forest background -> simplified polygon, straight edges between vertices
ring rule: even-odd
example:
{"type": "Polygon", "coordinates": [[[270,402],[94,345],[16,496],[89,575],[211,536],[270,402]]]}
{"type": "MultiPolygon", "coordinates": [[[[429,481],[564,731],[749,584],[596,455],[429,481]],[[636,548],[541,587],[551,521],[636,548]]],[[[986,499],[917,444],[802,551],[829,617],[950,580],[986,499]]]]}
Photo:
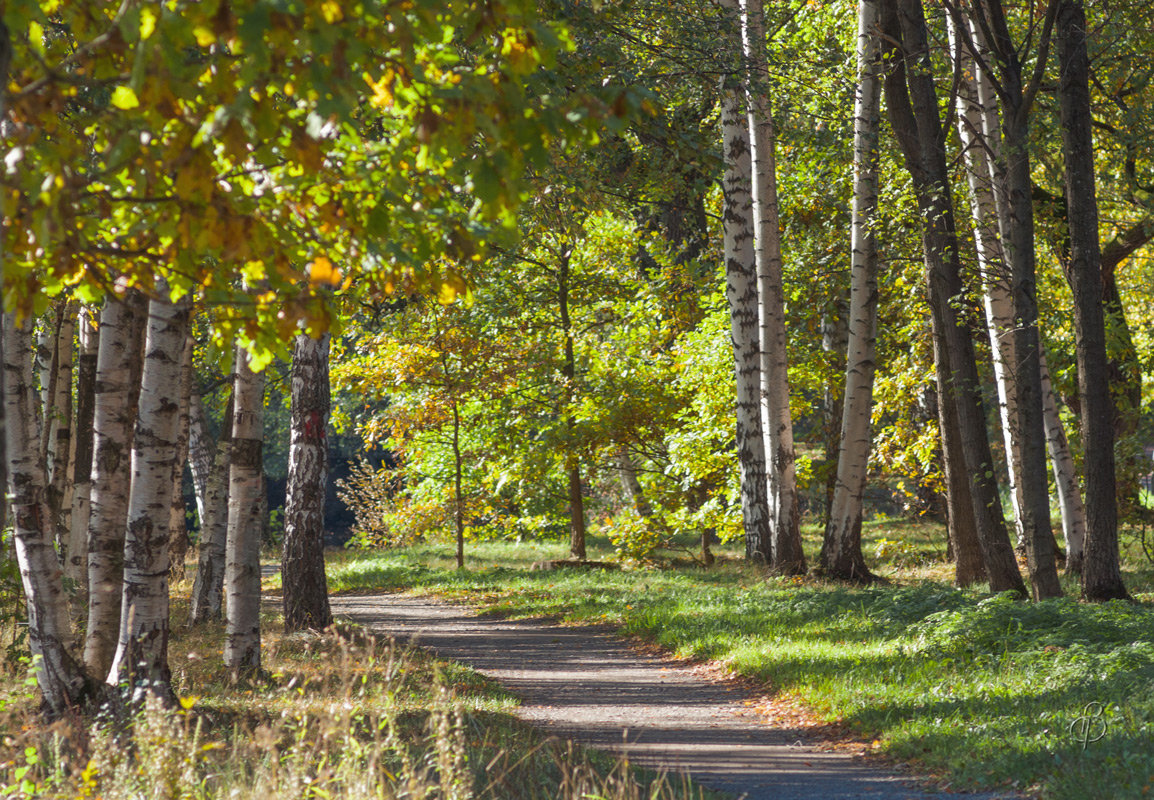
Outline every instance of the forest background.
{"type": "MultiPolygon", "coordinates": [[[[450,537],[463,567],[467,541],[558,539],[576,561],[602,536],[626,565],[657,564],[674,544],[708,567],[718,543],[740,542],[745,559],[774,573],[870,584],[877,578],[862,547],[862,524],[906,516],[943,522],[953,581],[1044,600],[1075,591],[1088,600],[1123,599],[1148,588],[1119,555],[1144,551],[1150,512],[1152,322],[1150,9],[1137,2],[1049,3],[796,2],[792,3],[638,3],[409,3],[5,4],[4,425],[10,532],[4,548],[13,657],[28,647],[49,713],[112,700],[102,683],[174,702],[168,658],[170,581],[196,546],[190,619],[226,618],[224,662],[237,678],[260,668],[259,545],[282,547],[287,627],[322,628],[329,622],[321,549],[325,508],[347,507],[354,546],[393,547],[450,537]]],[[[897,521],[874,549],[875,559],[910,550],[897,521]]]]}

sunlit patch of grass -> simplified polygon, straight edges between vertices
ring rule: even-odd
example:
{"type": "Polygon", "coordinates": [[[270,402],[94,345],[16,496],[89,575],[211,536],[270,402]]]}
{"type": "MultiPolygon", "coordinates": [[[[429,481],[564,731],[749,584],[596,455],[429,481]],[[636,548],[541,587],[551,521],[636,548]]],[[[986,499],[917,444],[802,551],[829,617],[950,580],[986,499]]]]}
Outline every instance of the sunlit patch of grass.
{"type": "MultiPolygon", "coordinates": [[[[807,700],[816,712],[880,742],[883,753],[913,762],[963,788],[1014,787],[1047,798],[1086,798],[1109,786],[1111,797],[1143,797],[1154,784],[1154,604],[1087,605],[1076,602],[1076,578],[1062,578],[1070,599],[1033,603],[952,587],[941,527],[925,522],[908,525],[884,521],[865,525],[863,540],[871,567],[891,582],[883,586],[849,587],[814,578],[776,578],[740,562],[730,547],[715,568],[641,569],[630,571],[528,571],[518,551],[474,546],[473,569],[457,572],[434,547],[348,556],[331,562],[331,575],[358,591],[371,590],[364,576],[381,580],[380,590],[432,592],[472,602],[493,613],[520,616],[550,616],[576,623],[607,622],[683,656],[720,661],[730,669],[807,700]],[[911,545],[880,564],[871,546],[884,539],[911,545]]],[[[1152,572],[1133,534],[1122,531],[1125,579],[1136,597],[1151,597],[1152,572]]]]}
{"type": "MultiPolygon", "coordinates": [[[[680,779],[643,773],[610,757],[546,738],[511,715],[518,701],[490,679],[466,667],[403,648],[344,623],[327,632],[280,633],[281,620],[271,604],[263,615],[262,674],[235,684],[222,667],[220,649],[224,631],[220,622],[174,630],[169,653],[180,708],[169,709],[152,701],[125,720],[73,718],[45,727],[35,713],[35,687],[10,679],[0,684],[0,796],[50,798],[99,797],[109,800],[148,798],[214,800],[227,797],[367,799],[424,798],[483,798],[655,800],[709,796],[680,779]]],[[[173,620],[183,620],[187,604],[180,600],[173,607],[173,620]]]]}

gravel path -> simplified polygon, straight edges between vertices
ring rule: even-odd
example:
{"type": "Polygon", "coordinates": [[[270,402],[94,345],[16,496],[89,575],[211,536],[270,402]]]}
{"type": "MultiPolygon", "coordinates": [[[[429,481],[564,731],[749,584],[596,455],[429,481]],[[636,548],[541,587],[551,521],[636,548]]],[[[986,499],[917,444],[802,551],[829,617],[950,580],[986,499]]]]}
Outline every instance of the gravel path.
{"type": "Polygon", "coordinates": [[[687,772],[702,785],[755,800],[901,800],[922,798],[992,800],[1010,795],[941,794],[895,774],[870,767],[846,752],[823,750],[801,740],[803,731],[769,725],[764,717],[749,713],[750,696],[729,682],[712,681],[690,665],[639,653],[604,628],[564,627],[536,621],[511,621],[478,616],[474,610],[433,600],[399,595],[332,598],[333,613],[356,621],[372,631],[410,642],[491,676],[522,699],[519,716],[553,734],[602,749],[627,753],[632,761],[653,769],[687,772]]]}

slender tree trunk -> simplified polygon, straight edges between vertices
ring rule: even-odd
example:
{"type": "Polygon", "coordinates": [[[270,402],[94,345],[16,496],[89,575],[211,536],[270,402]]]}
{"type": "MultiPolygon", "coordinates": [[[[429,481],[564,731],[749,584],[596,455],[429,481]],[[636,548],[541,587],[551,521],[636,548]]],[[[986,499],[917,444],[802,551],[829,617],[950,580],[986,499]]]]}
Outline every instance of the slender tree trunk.
{"type": "Polygon", "coordinates": [[[51,515],[58,552],[63,564],[70,594],[76,594],[77,578],[83,579],[83,571],[72,568],[71,535],[72,484],[71,480],[72,434],[73,409],[72,404],[72,385],[75,327],[78,305],[61,298],[57,303],[57,313],[52,337],[53,343],[48,391],[49,405],[45,410],[45,432],[47,444],[45,463],[48,471],[47,500],[51,515]]]}
{"type": "Polygon", "coordinates": [[[563,341],[563,357],[562,372],[565,379],[565,415],[567,434],[566,468],[570,514],[570,556],[575,559],[586,559],[586,525],[583,501],[583,490],[580,466],[576,450],[577,446],[573,406],[575,395],[576,366],[572,326],[569,307],[570,281],[570,256],[566,252],[560,259],[558,299],[563,341]]]}
{"type": "Polygon", "coordinates": [[[453,423],[453,438],[452,442],[454,458],[454,516],[455,528],[457,569],[464,569],[465,564],[464,551],[464,502],[462,484],[462,478],[463,466],[460,440],[461,424],[459,403],[455,395],[452,399],[453,423]]]}
{"type": "Polygon", "coordinates": [[[889,40],[903,43],[900,56],[885,83],[892,124],[912,176],[923,220],[923,243],[928,297],[935,339],[935,355],[940,403],[949,405],[942,411],[946,420],[956,418],[965,473],[969,475],[972,508],[983,556],[992,591],[1025,591],[1006,529],[996,484],[992,477],[992,463],[974,351],[969,329],[955,305],[955,299],[964,295],[945,152],[945,139],[936,98],[921,0],[889,0],[883,10],[883,20],[889,40]]]}
{"type": "Polygon", "coordinates": [[[35,406],[37,402],[32,373],[31,331],[28,319],[18,325],[13,312],[4,312],[3,317],[3,398],[5,422],[7,489],[10,495],[16,556],[27,601],[29,644],[36,661],[37,678],[47,710],[53,717],[64,714],[84,697],[88,681],[83,669],[68,652],[70,633],[67,599],[63,585],[61,568],[53,548],[51,522],[45,500],[46,482],[40,459],[40,436],[36,426],[35,406]]]}
{"type": "Polygon", "coordinates": [[[858,0],[857,81],[855,109],[854,192],[851,238],[851,286],[845,386],[835,484],[820,559],[826,576],[846,580],[868,582],[874,577],[866,567],[861,549],[863,497],[868,478],[876,346],[878,289],[877,282],[879,256],[873,229],[878,210],[878,145],[881,99],[881,48],[878,0],[858,0]]]}
{"type": "Polygon", "coordinates": [[[169,617],[170,523],[174,467],[179,447],[183,361],[189,321],[189,304],[169,301],[164,282],[157,289],[161,297],[150,300],[138,414],[132,448],[132,483],[125,540],[123,592],[118,646],[108,675],[109,684],[131,687],[135,696],[146,691],[168,700],[174,699],[168,662],[169,617]]]}
{"type": "Polygon", "coordinates": [[[291,383],[291,428],[284,540],[281,566],[285,632],[305,629],[322,630],[332,623],[326,579],[323,548],[324,526],[324,507],[328,469],[327,428],[330,410],[329,357],[329,334],[315,340],[306,334],[298,334],[294,343],[291,383]]]}
{"type": "MultiPolygon", "coordinates": [[[[1029,148],[1029,117],[1032,96],[1023,79],[1021,63],[1006,26],[1000,0],[986,4],[993,41],[989,42],[1000,70],[1002,109],[1002,145],[997,152],[994,186],[1007,210],[1008,228],[1000,232],[1009,270],[1013,320],[1012,331],[1015,402],[1013,406],[1016,416],[1010,431],[1018,436],[1017,458],[1021,523],[1032,590],[1036,599],[1061,596],[1062,592],[1057,573],[1054,539],[1050,522],[1046,470],[1047,455],[1042,408],[1036,293],[1034,230],[1029,148]]],[[[1044,58],[1048,27],[1040,44],[1044,58]]]]}
{"type": "Polygon", "coordinates": [[[72,493],[68,555],[65,568],[66,575],[75,582],[76,590],[73,596],[73,617],[79,622],[86,620],[88,604],[88,555],[87,542],[91,513],[91,496],[94,439],[93,435],[99,331],[93,309],[87,305],[80,308],[77,365],[76,411],[73,424],[72,493]]]}
{"type": "Polygon", "coordinates": [[[1064,429],[1056,405],[1055,395],[1051,382],[1044,350],[1041,354],[1042,382],[1047,439],[1059,503],[1067,552],[1066,571],[1071,574],[1081,574],[1086,532],[1086,516],[1076,470],[1064,429]]]}
{"type": "Polygon", "coordinates": [[[1095,180],[1085,14],[1080,0],[1060,0],[1057,18],[1060,71],[1059,100],[1065,165],[1071,259],[1068,273],[1073,295],[1080,406],[1085,465],[1087,528],[1082,573],[1082,597],[1095,602],[1129,597],[1121,576],[1118,551],[1114,440],[1114,412],[1109,385],[1101,275],[1101,262],[1095,180]]]}
{"type": "MultiPolygon", "coordinates": [[[[193,625],[222,617],[229,505],[229,484],[235,392],[233,391],[226,406],[219,440],[217,444],[202,501],[203,507],[198,545],[198,562],[190,604],[189,624],[193,625]]],[[[205,425],[203,407],[198,396],[193,396],[190,430],[205,425]]]]}
{"type": "Polygon", "coordinates": [[[238,344],[236,351],[236,371],[231,452],[225,573],[227,636],[223,660],[235,677],[256,672],[261,666],[260,607],[260,554],[262,521],[260,516],[262,480],[263,406],[265,375],[250,370],[248,351],[238,344]]]}
{"type": "Polygon", "coordinates": [[[172,476],[173,486],[169,520],[170,540],[170,576],[176,581],[183,579],[185,572],[185,558],[190,545],[183,492],[184,467],[188,457],[189,449],[192,379],[192,361],[194,342],[192,335],[187,335],[182,349],[180,369],[178,436],[172,476]]]}
{"type": "Polygon", "coordinates": [[[721,125],[724,172],[722,181],[724,254],[726,266],[726,294],[730,311],[736,387],[736,447],[740,471],[741,501],[747,560],[769,565],[772,555],[765,445],[761,413],[760,321],[759,316],[752,189],[753,183],[745,72],[743,64],[738,0],[723,0],[722,7],[728,12],[733,71],[724,77],[721,89],[721,125]]]}
{"type": "Polygon", "coordinates": [[[108,675],[118,639],[130,478],[130,459],[139,383],[133,383],[134,364],[140,357],[140,342],[134,338],[140,329],[135,318],[144,315],[140,295],[134,291],[122,301],[109,296],[101,313],[100,336],[95,387],[93,432],[94,442],[88,547],[88,575],[89,607],[84,663],[93,675],[108,675]]]}
{"type": "Polygon", "coordinates": [[[196,500],[199,525],[203,530],[208,511],[206,501],[207,490],[215,459],[216,448],[210,433],[207,416],[201,396],[193,390],[189,399],[189,450],[188,459],[196,500]]]}
{"type": "MultiPolygon", "coordinates": [[[[958,22],[951,15],[950,20],[955,52],[961,61],[962,75],[959,98],[959,131],[967,154],[980,265],[984,281],[984,296],[996,378],[1019,545],[1025,549],[1024,527],[1021,514],[1024,502],[1018,476],[1021,472],[1020,436],[1015,430],[1017,395],[1013,378],[1017,371],[1013,344],[1014,312],[1001,236],[1014,225],[1005,197],[994,192],[1002,138],[997,95],[986,69],[976,63],[955,27],[958,22]]],[[[1071,539],[1080,543],[1084,535],[1085,517],[1073,464],[1049,379],[1044,349],[1039,342],[1039,365],[1045,434],[1054,474],[1068,546],[1071,539]]],[[[970,43],[981,50],[985,64],[991,59],[982,31],[970,21],[968,25],[970,43]]]]}
{"type": "Polygon", "coordinates": [[[743,15],[743,53],[745,57],[746,89],[749,94],[748,111],[755,239],[754,244],[759,322],[759,389],[763,434],[766,443],[767,497],[771,530],[770,559],[775,570],[785,574],[805,574],[806,564],[800,536],[800,514],[796,482],[796,463],[790,407],[787,342],[775,155],[775,134],[770,105],[770,88],[766,49],[763,0],[741,0],[743,15]]]}
{"type": "MultiPolygon", "coordinates": [[[[974,228],[974,235],[983,294],[1006,458],[1007,471],[1018,542],[1024,544],[1022,512],[1020,434],[1015,428],[1017,417],[1017,392],[1013,381],[1016,371],[1013,340],[1014,320],[1010,283],[999,230],[1000,208],[995,196],[992,182],[994,175],[988,154],[999,152],[1001,135],[995,96],[987,73],[974,59],[957,27],[959,21],[950,16],[947,20],[957,72],[960,76],[956,120],[966,166],[974,228]]],[[[970,24],[970,41],[981,42],[980,32],[970,24]]],[[[1008,219],[1003,226],[1008,229],[1008,219]]]]}

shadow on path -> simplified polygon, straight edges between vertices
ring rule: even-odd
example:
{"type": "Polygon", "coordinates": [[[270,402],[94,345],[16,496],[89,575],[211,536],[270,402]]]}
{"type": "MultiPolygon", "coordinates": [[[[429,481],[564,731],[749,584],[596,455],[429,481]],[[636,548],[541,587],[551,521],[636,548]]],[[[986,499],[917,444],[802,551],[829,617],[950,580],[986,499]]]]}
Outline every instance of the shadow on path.
{"type": "Polygon", "coordinates": [[[332,598],[333,613],[356,621],[371,630],[432,650],[440,657],[460,661],[493,678],[522,698],[518,716],[557,735],[628,756],[633,762],[654,770],[685,771],[702,785],[755,800],[893,800],[966,797],[972,800],[992,800],[1013,795],[940,793],[925,789],[909,779],[868,766],[846,753],[823,751],[801,741],[798,730],[774,728],[740,713],[747,696],[732,687],[704,680],[687,666],[636,653],[606,628],[560,627],[536,621],[510,621],[476,616],[473,610],[428,599],[394,595],[332,598]]]}

